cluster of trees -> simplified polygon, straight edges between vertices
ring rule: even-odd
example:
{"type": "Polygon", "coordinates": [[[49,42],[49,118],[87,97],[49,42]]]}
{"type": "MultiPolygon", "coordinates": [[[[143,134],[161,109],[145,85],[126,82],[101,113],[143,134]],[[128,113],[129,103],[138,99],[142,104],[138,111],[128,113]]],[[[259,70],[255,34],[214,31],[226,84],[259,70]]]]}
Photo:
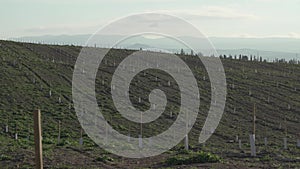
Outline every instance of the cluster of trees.
{"type": "MultiPolygon", "coordinates": [[[[229,55],[230,56],[224,55],[223,55],[218,56],[222,59],[236,59],[247,61],[252,61],[263,62],[267,62],[267,60],[262,58],[262,56],[252,56],[251,54],[249,58],[247,55],[242,55],[240,54],[237,59],[237,56],[236,54],[235,56],[229,55]]],[[[293,59],[288,60],[284,59],[279,59],[277,58],[272,60],[273,63],[281,63],[296,64],[300,64],[300,60],[297,61],[295,58],[293,59]]]]}
{"type": "MultiPolygon", "coordinates": [[[[251,54],[249,58],[247,55],[242,55],[240,54],[239,56],[235,55],[234,56],[230,55],[229,56],[225,55],[220,55],[219,57],[222,59],[237,59],[247,61],[265,62],[267,62],[267,60],[262,58],[261,56],[252,56],[251,54]]],[[[281,63],[296,64],[300,64],[300,60],[294,59],[287,60],[285,59],[279,59],[277,58],[272,60],[273,63],[281,63]]]]}
{"type": "Polygon", "coordinates": [[[277,58],[273,60],[273,62],[278,63],[283,63],[296,64],[300,64],[300,60],[297,61],[296,59],[284,60],[286,59],[279,59],[277,58]]]}
{"type": "MultiPolygon", "coordinates": [[[[239,54],[241,55],[236,55],[232,56],[232,55],[227,56],[228,55],[224,55],[226,54],[218,56],[222,59],[231,59],[247,61],[265,62],[267,62],[268,61],[261,56],[250,55],[250,56],[239,54]]],[[[285,59],[279,59],[277,58],[272,60],[273,63],[281,63],[296,64],[300,64],[300,60],[294,59],[287,60],[285,59]]],[[[181,49],[179,54],[182,55],[200,56],[204,56],[203,55],[202,53],[195,54],[193,50],[190,51],[190,53],[186,53],[183,49],[181,49]]]]}
{"type": "Polygon", "coordinates": [[[263,62],[267,62],[267,60],[262,58],[261,56],[257,57],[259,56],[252,56],[251,54],[249,58],[247,55],[242,55],[240,54],[239,56],[235,55],[234,56],[230,55],[229,56],[225,55],[221,55],[218,57],[225,59],[236,59],[248,61],[256,61],[263,62]]]}
{"type": "Polygon", "coordinates": [[[185,55],[198,56],[203,56],[203,54],[201,53],[197,53],[199,54],[195,53],[193,52],[195,51],[191,50],[190,53],[184,53],[186,52],[182,49],[181,48],[180,53],[176,53],[176,54],[185,55]]]}

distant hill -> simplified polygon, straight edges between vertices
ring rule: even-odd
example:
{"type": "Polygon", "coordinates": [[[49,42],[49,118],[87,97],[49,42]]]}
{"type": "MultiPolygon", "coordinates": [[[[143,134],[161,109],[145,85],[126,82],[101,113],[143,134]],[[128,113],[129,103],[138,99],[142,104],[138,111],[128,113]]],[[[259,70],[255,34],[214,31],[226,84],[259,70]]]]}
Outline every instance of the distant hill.
{"type": "Polygon", "coordinates": [[[151,46],[139,43],[136,43],[134,44],[129,45],[125,48],[130,49],[140,49],[140,48],[144,49],[149,48],[154,48],[151,46]]]}
{"type": "MultiPolygon", "coordinates": [[[[226,38],[210,37],[209,39],[213,44],[220,54],[242,54],[255,55],[259,54],[263,57],[271,60],[276,58],[295,59],[300,59],[300,39],[286,38],[226,38]]],[[[151,48],[163,49],[174,52],[178,52],[181,48],[185,48],[182,45],[172,40],[166,38],[162,38],[150,39],[146,37],[139,36],[131,39],[129,39],[116,46],[123,47],[129,47],[136,44],[139,44],[139,46],[151,46],[151,48]]],[[[51,36],[53,35],[44,36],[30,37],[12,38],[12,40],[32,42],[41,42],[49,44],[67,44],[84,45],[85,43],[91,35],[87,34],[85,35],[63,35],[51,36]]],[[[103,47],[107,47],[113,44],[116,40],[124,37],[120,35],[94,35],[102,42],[96,46],[103,47]]],[[[196,43],[196,39],[192,37],[186,37],[181,37],[184,41],[188,41],[192,43],[196,43]]],[[[201,53],[205,53],[205,51],[201,53]]]]}

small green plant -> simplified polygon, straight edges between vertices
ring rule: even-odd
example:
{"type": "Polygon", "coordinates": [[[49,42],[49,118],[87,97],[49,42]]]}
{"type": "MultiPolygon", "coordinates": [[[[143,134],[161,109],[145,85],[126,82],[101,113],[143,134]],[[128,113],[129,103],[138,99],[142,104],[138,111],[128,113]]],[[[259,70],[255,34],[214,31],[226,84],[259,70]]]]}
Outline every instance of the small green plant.
{"type": "Polygon", "coordinates": [[[10,156],[2,154],[1,156],[0,154],[0,161],[11,160],[12,158],[10,156]]]}
{"type": "Polygon", "coordinates": [[[178,153],[181,154],[190,154],[192,152],[190,151],[185,149],[182,149],[178,150],[178,153]]]}
{"type": "Polygon", "coordinates": [[[71,145],[70,141],[63,139],[56,145],[59,146],[64,146],[71,145]]]}
{"type": "Polygon", "coordinates": [[[99,157],[98,156],[95,160],[97,161],[106,162],[110,161],[108,162],[113,162],[114,160],[114,159],[106,155],[104,155],[99,157]]]}
{"type": "Polygon", "coordinates": [[[199,161],[200,163],[203,162],[220,162],[221,160],[221,158],[219,156],[212,154],[208,152],[207,152],[199,151],[201,152],[196,152],[194,158],[195,161],[199,161]]]}
{"type": "Polygon", "coordinates": [[[273,159],[269,156],[271,155],[267,155],[263,156],[260,160],[263,161],[269,161],[273,159]]]}

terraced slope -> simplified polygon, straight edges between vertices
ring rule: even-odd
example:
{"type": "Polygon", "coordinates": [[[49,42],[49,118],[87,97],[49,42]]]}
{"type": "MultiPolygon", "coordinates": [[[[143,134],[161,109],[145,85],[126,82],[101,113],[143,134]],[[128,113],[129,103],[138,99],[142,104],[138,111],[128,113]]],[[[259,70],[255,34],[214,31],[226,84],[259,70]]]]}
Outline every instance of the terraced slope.
{"type": "MultiPolygon", "coordinates": [[[[263,62],[227,59],[222,59],[226,74],[227,82],[227,101],[224,115],[214,135],[203,146],[197,143],[198,138],[209,108],[211,88],[208,76],[201,62],[194,56],[180,56],[191,68],[197,80],[201,96],[201,103],[197,120],[192,130],[189,134],[191,152],[183,152],[183,142],[171,150],[159,156],[139,160],[123,158],[110,154],[98,146],[84,134],[84,145],[79,145],[81,129],[72,105],[71,87],[73,68],[81,47],[75,46],[62,46],[20,43],[8,41],[0,41],[0,86],[0,125],[2,129],[0,133],[0,166],[4,168],[30,168],[34,166],[33,126],[32,111],[37,108],[42,109],[43,144],[45,163],[46,168],[125,168],[144,168],[151,167],[156,168],[167,167],[188,168],[193,167],[214,168],[269,168],[288,167],[295,168],[300,167],[300,150],[296,146],[296,142],[299,137],[300,99],[300,65],[281,63],[267,63],[263,62]],[[216,154],[222,158],[222,162],[212,163],[192,163],[174,166],[166,161],[173,157],[189,156],[193,153],[200,150],[216,154]],[[258,156],[254,158],[250,157],[249,135],[252,131],[252,115],[254,102],[256,106],[256,135],[258,150],[258,156]],[[287,125],[288,149],[284,151],[282,143],[287,125]],[[59,121],[61,121],[61,141],[57,142],[59,121]],[[242,139],[242,149],[239,149],[236,136],[242,139]],[[268,147],[264,146],[264,137],[268,138],[268,147]],[[18,140],[15,140],[15,133],[18,133],[18,140]],[[5,132],[7,125],[10,132],[5,132]]],[[[146,137],[157,134],[166,129],[176,120],[176,116],[179,110],[180,92],[177,84],[169,75],[162,71],[154,70],[147,70],[138,74],[131,84],[129,97],[136,109],[145,110],[149,109],[148,96],[151,90],[158,88],[166,92],[168,100],[166,111],[156,121],[143,125],[143,136],[146,137]]],[[[140,124],[134,123],[122,117],[115,109],[110,93],[111,87],[110,83],[112,75],[120,62],[134,51],[116,49],[109,52],[99,67],[96,83],[97,100],[100,108],[105,112],[104,116],[115,129],[122,133],[137,137],[140,132],[140,124]]]]}

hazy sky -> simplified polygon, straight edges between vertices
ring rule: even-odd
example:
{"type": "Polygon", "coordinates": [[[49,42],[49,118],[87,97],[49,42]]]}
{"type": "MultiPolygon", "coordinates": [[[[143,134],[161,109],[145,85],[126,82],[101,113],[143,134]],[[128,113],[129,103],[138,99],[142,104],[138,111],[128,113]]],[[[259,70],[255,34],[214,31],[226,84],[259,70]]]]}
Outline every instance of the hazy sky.
{"type": "Polygon", "coordinates": [[[106,1],[98,0],[0,0],[0,19],[1,23],[0,32],[0,38],[4,38],[26,36],[51,35],[70,34],[89,34],[94,33],[100,26],[109,22],[110,20],[134,13],[155,11],[177,15],[187,20],[199,28],[202,32],[208,36],[225,37],[287,37],[300,38],[300,0],[110,0],[106,1]]]}

